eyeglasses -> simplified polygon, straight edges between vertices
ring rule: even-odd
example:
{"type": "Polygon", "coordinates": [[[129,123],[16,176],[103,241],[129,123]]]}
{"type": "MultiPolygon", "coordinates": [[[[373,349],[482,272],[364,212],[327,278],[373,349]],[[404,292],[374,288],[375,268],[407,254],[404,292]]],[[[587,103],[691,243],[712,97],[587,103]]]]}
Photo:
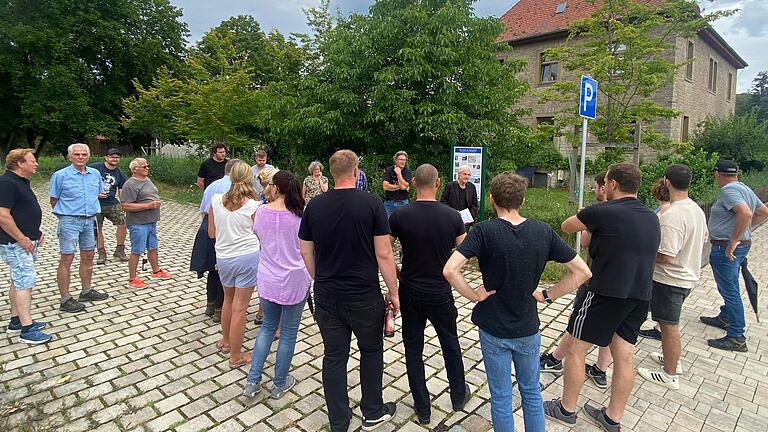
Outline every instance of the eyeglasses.
{"type": "Polygon", "coordinates": [[[271,182],[267,184],[269,185],[267,186],[272,186],[275,184],[271,182]]]}
{"type": "Polygon", "coordinates": [[[149,166],[150,165],[146,165],[139,168],[147,168],[148,170],[149,166]]]}

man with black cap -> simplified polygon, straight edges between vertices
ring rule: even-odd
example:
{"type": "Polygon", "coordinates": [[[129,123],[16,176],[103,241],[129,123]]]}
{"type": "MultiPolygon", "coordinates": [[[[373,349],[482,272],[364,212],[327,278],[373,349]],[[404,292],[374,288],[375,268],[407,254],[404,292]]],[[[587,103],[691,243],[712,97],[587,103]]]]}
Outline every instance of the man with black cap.
{"type": "Polygon", "coordinates": [[[768,210],[750,188],[738,180],[738,167],[736,163],[726,160],[719,160],[714,168],[715,179],[721,188],[720,196],[712,207],[708,224],[711,245],[710,264],[718,290],[725,303],[717,316],[712,317],[700,316],[701,323],[726,330],[726,335],[721,338],[707,340],[709,346],[724,350],[742,352],[748,352],[745,335],[745,320],[743,303],[740,295],[739,284],[740,267],[751,246],[751,227],[759,224],[768,217],[768,210]]]}
{"type": "Polygon", "coordinates": [[[113,256],[126,263],[128,259],[125,253],[125,241],[127,231],[125,221],[125,214],[117,198],[118,192],[123,186],[126,180],[125,176],[118,166],[121,155],[119,148],[108,148],[103,162],[95,163],[89,166],[97,169],[101,175],[102,187],[102,193],[99,198],[101,212],[97,216],[97,247],[98,255],[96,264],[105,264],[107,260],[107,254],[104,242],[103,230],[104,218],[108,219],[113,225],[117,227],[116,236],[117,245],[113,256]]]}

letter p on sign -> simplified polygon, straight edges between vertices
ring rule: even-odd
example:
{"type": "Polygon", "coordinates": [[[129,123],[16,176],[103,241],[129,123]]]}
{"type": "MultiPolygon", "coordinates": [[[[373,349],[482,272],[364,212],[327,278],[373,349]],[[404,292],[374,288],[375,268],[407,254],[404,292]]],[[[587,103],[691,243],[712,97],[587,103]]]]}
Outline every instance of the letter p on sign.
{"type": "Polygon", "coordinates": [[[596,119],[597,95],[598,84],[597,81],[587,76],[581,76],[581,85],[579,109],[579,116],[591,119],[596,119]]]}

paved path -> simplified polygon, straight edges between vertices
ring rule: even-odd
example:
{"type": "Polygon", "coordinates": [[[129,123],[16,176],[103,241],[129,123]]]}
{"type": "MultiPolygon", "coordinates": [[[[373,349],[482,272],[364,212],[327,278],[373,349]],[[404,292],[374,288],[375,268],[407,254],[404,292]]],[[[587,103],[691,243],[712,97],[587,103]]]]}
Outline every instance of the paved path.
{"type": "MultiPolygon", "coordinates": [[[[47,212],[42,225],[48,239],[38,261],[39,281],[33,307],[34,317],[50,322],[55,340],[47,346],[28,347],[13,337],[0,337],[0,430],[133,431],[314,431],[328,429],[320,373],[323,349],[319,332],[309,313],[305,310],[291,373],[300,380],[294,389],[278,402],[260,396],[253,402],[240,397],[247,369],[229,370],[226,358],[214,348],[219,328],[202,314],[205,304],[204,283],[187,270],[192,241],[199,222],[194,206],[164,201],[159,229],[161,265],[176,276],[170,281],[153,282],[147,290],[126,289],[127,265],[113,262],[95,268],[94,286],[111,294],[110,300],[88,306],[87,312],[74,315],[59,312],[55,273],[58,249],[55,237],[55,219],[47,212]]],[[[748,313],[749,354],[736,354],[713,350],[706,345],[705,337],[720,337],[722,332],[698,323],[699,314],[712,314],[721,302],[708,268],[701,282],[685,303],[682,321],[683,362],[687,371],[679,391],[669,391],[638,378],[623,423],[625,430],[646,431],[767,431],[768,425],[768,315],[761,325],[748,313]]],[[[452,412],[437,339],[430,327],[425,349],[428,386],[433,396],[432,430],[489,431],[490,405],[477,331],[469,319],[471,305],[458,298],[460,336],[467,378],[474,393],[464,412],[452,412]]],[[[426,431],[416,423],[405,372],[403,348],[399,334],[385,341],[384,399],[398,401],[398,410],[393,422],[381,427],[379,431],[426,431]]],[[[566,325],[571,296],[540,309],[544,349],[554,344],[566,325]]],[[[768,286],[768,227],[758,229],[750,258],[753,273],[762,287],[768,286]]],[[[654,366],[647,354],[660,349],[657,341],[640,340],[634,362],[639,366],[654,366]]],[[[0,266],[0,320],[8,321],[7,267],[0,266]]],[[[542,375],[544,399],[560,396],[562,380],[542,375]]],[[[589,399],[604,403],[609,393],[586,383],[579,404],[589,399]]],[[[350,395],[356,405],[361,395],[357,371],[349,375],[350,395]]],[[[247,326],[245,346],[252,347],[258,329],[251,321],[247,326]]],[[[574,431],[598,430],[582,415],[574,431]]],[[[359,353],[353,348],[349,369],[358,368],[359,353]]],[[[265,380],[269,384],[275,353],[269,356],[265,380]]],[[[356,408],[351,430],[360,428],[360,411],[356,408]]],[[[549,422],[548,431],[564,431],[569,429],[549,422]]],[[[515,415],[519,431],[524,429],[520,409],[515,415]]],[[[114,245],[114,231],[108,228],[107,245],[114,245]]],[[[479,273],[468,273],[474,285],[479,284],[479,273]]],[[[47,209],[45,190],[37,191],[47,209]]],[[[768,304],[768,295],[761,295],[762,305],[768,304]]],[[[80,290],[75,277],[73,292],[80,290]]]]}

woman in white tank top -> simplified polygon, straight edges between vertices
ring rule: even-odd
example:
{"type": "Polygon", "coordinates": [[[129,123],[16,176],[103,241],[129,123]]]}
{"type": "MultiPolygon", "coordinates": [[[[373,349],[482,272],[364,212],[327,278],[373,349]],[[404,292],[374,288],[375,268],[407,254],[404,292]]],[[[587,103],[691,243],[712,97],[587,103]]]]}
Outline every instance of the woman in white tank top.
{"type": "Polygon", "coordinates": [[[223,352],[229,352],[229,368],[235,368],[251,363],[251,354],[241,352],[244,335],[246,312],[256,285],[260,248],[259,240],[252,230],[256,210],[261,203],[252,184],[252,174],[249,165],[244,162],[237,162],[230,171],[231,189],[224,194],[214,195],[209,212],[208,225],[208,235],[216,240],[215,246],[217,259],[217,266],[224,291],[224,300],[221,317],[222,338],[216,345],[223,352]]]}

